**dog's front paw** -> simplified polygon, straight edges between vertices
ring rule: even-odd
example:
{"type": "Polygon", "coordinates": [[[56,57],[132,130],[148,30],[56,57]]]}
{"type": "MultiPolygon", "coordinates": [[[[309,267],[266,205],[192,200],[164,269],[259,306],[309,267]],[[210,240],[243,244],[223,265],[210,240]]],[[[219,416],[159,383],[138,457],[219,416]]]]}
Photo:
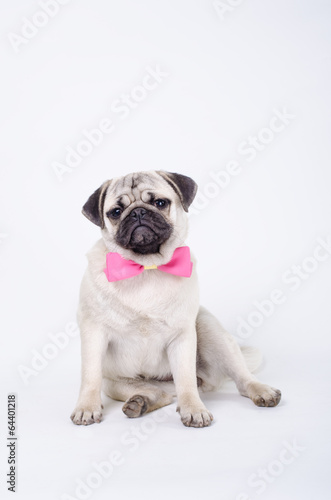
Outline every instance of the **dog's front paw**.
{"type": "Polygon", "coordinates": [[[203,427],[210,426],[213,419],[212,415],[204,406],[196,407],[182,407],[184,406],[176,408],[180,414],[182,423],[188,427],[196,427],[198,428],[203,427]]]}
{"type": "Polygon", "coordinates": [[[277,389],[262,383],[258,382],[250,382],[247,393],[249,398],[258,406],[263,407],[272,407],[277,406],[280,401],[281,397],[281,392],[277,389]]]}
{"type": "Polygon", "coordinates": [[[84,405],[78,404],[74,411],[72,413],[70,417],[74,424],[79,425],[89,425],[95,423],[100,423],[102,419],[102,404],[88,404],[84,405]]]}

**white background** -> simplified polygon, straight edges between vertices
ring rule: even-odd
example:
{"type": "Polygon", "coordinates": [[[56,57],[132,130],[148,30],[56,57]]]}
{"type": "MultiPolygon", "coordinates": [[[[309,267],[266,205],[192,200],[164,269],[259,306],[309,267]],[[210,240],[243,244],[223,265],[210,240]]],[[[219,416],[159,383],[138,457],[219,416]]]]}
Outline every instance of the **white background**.
{"type": "Polygon", "coordinates": [[[35,0],[1,1],[1,182],[0,241],[1,304],[1,498],[13,498],[7,491],[6,404],[8,392],[17,392],[18,500],[76,498],[77,479],[90,480],[94,462],[105,461],[117,449],[124,462],[85,498],[153,499],[180,498],[223,500],[329,498],[330,428],[330,298],[331,256],[320,262],[295,291],[282,279],[283,273],[312,256],[319,240],[331,234],[330,157],[330,3],[325,0],[258,0],[234,1],[223,17],[210,0],[109,0],[73,0],[59,8],[59,12],[15,51],[7,33],[21,34],[24,18],[31,20],[41,8],[35,0]],[[242,171],[197,213],[191,216],[190,246],[198,258],[202,302],[214,312],[232,334],[238,335],[238,318],[246,319],[255,309],[254,302],[268,299],[273,289],[281,289],[286,299],[244,342],[261,348],[265,359],[258,378],[281,389],[284,397],[278,408],[256,408],[250,400],[240,397],[233,386],[203,397],[216,420],[209,429],[187,429],[181,423],[174,403],[169,414],[158,412],[164,423],[156,423],[154,414],[133,421],[122,415],[120,403],[105,399],[104,422],[87,428],[74,426],[69,418],[79,392],[80,348],[78,335],[24,385],[17,366],[31,367],[34,349],[40,353],[50,341],[49,334],[63,332],[69,322],[75,321],[79,284],[86,265],[85,254],[99,236],[99,229],[81,215],[81,208],[90,194],[106,179],[140,170],[161,169],[193,176],[203,194],[211,181],[210,173],[222,171],[232,159],[238,162],[242,171]],[[76,148],[84,129],[96,128],[103,117],[113,120],[115,130],[60,182],[53,169],[53,162],[65,162],[66,146],[76,148]],[[158,66],[169,75],[124,119],[110,109],[113,102],[142,82],[148,67],[158,66]],[[267,128],[275,110],[284,110],[295,117],[249,162],[239,151],[240,144],[267,128]],[[287,456],[287,465],[280,462],[285,446],[296,441],[301,451],[287,456]],[[270,468],[259,487],[247,484],[251,476],[270,468]],[[135,441],[126,441],[133,431],[142,433],[135,441]]]}

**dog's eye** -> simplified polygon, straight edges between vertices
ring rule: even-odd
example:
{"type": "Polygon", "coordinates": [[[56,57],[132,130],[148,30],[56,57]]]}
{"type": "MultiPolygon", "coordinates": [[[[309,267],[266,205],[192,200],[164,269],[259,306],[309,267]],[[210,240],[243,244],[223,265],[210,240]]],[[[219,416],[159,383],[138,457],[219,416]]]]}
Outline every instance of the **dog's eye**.
{"type": "Polygon", "coordinates": [[[164,208],[169,204],[168,200],[160,199],[158,199],[154,201],[154,205],[159,208],[164,208]]]}
{"type": "Polygon", "coordinates": [[[122,212],[122,209],[117,207],[117,208],[112,209],[108,214],[111,218],[115,219],[119,218],[122,212]]]}

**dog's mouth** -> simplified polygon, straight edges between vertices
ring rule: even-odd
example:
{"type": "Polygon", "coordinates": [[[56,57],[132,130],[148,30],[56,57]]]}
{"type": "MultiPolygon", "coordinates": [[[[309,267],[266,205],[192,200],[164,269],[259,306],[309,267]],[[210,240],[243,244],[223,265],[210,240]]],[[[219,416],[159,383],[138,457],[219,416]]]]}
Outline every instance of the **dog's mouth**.
{"type": "Polygon", "coordinates": [[[116,241],[123,247],[131,250],[139,254],[149,254],[158,253],[162,244],[169,238],[172,232],[172,227],[160,214],[153,212],[149,212],[148,217],[145,215],[144,220],[134,221],[128,217],[122,221],[116,236],[116,241]]]}
{"type": "Polygon", "coordinates": [[[139,245],[140,246],[148,245],[155,241],[159,239],[157,234],[156,234],[152,228],[147,225],[143,224],[139,224],[141,225],[138,225],[132,230],[130,240],[130,244],[133,246],[139,245]]]}

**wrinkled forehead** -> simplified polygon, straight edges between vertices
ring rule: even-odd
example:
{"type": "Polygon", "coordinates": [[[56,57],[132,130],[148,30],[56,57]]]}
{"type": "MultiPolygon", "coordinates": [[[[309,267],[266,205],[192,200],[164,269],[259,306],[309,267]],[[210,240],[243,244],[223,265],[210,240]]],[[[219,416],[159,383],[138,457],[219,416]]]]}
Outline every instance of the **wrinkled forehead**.
{"type": "Polygon", "coordinates": [[[127,175],[124,177],[113,180],[108,188],[105,201],[105,205],[109,207],[116,204],[126,207],[132,203],[142,201],[147,203],[159,197],[173,198],[174,192],[170,185],[167,184],[161,176],[154,172],[142,172],[127,175]]]}

